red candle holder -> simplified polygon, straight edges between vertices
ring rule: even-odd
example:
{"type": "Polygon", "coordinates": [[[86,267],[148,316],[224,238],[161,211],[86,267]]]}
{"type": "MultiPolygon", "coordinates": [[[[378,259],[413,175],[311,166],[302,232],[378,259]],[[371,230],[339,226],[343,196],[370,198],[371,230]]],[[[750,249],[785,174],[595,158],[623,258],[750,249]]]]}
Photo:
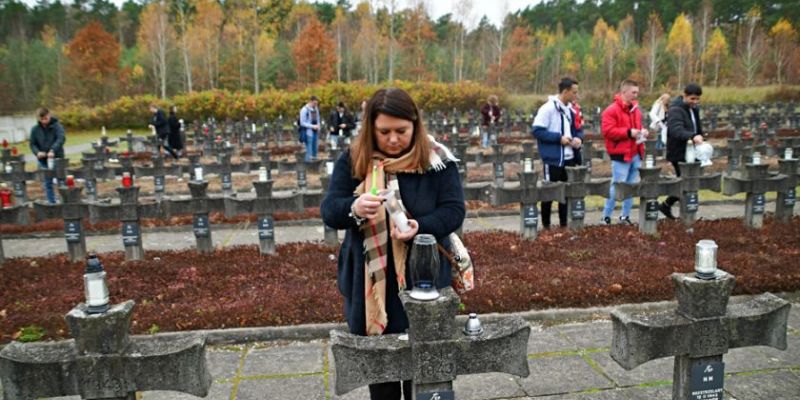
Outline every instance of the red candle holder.
{"type": "Polygon", "coordinates": [[[124,172],[122,178],[122,186],[126,188],[128,188],[132,186],[133,182],[133,180],[129,172],[124,172]]]}
{"type": "Polygon", "coordinates": [[[2,141],[2,146],[3,148],[7,148],[9,144],[7,140],[7,139],[4,138],[2,141]]]}
{"type": "Polygon", "coordinates": [[[12,147],[11,152],[12,155],[15,156],[18,154],[18,150],[17,147],[12,147]]]}
{"type": "Polygon", "coordinates": [[[0,187],[0,203],[2,206],[2,208],[7,208],[13,206],[13,202],[12,198],[13,194],[11,190],[6,187],[2,187],[1,189],[0,187]]]}
{"type": "Polygon", "coordinates": [[[66,180],[66,185],[68,188],[72,188],[75,187],[75,183],[74,176],[72,175],[67,175],[66,180]]]}

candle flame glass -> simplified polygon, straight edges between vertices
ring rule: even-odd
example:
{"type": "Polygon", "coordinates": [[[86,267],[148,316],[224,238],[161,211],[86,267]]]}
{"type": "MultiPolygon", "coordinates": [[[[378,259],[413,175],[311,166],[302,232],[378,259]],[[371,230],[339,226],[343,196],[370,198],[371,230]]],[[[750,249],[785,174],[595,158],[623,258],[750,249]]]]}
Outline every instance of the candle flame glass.
{"type": "Polygon", "coordinates": [[[429,234],[419,234],[414,239],[409,258],[409,266],[411,270],[411,275],[413,288],[409,296],[417,300],[434,300],[438,298],[439,294],[436,287],[436,283],[439,273],[440,263],[436,240],[434,236],[429,234]]]}

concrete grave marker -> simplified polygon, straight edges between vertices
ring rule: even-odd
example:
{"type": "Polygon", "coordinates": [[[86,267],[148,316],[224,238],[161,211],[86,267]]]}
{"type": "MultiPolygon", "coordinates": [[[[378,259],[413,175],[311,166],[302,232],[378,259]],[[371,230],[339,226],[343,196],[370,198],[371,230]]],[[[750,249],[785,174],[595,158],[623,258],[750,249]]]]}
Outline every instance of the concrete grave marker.
{"type": "Polygon", "coordinates": [[[340,331],[331,331],[331,342],[336,368],[336,394],[341,395],[359,387],[374,383],[413,380],[415,399],[453,399],[452,381],[461,375],[490,372],[502,372],[524,377],[529,374],[526,350],[530,327],[522,318],[508,318],[497,322],[484,324],[483,333],[473,336],[464,335],[461,325],[457,327],[455,318],[460,300],[451,287],[440,289],[441,296],[437,300],[425,301],[411,299],[408,290],[399,294],[409,319],[410,329],[407,335],[390,334],[378,336],[360,336],[340,331]]]}
{"type": "Polygon", "coordinates": [[[674,311],[644,315],[634,315],[618,310],[612,312],[613,333],[610,356],[627,371],[651,360],[664,357],[675,357],[673,377],[673,400],[722,399],[724,369],[723,356],[729,349],[761,345],[786,350],[787,321],[790,307],[788,302],[769,293],[762,294],[744,303],[728,305],[728,301],[736,279],[726,272],[716,269],[716,254],[709,256],[699,255],[696,267],[697,273],[672,273],[678,305],[674,311]]]}
{"type": "Polygon", "coordinates": [[[746,169],[747,173],[744,178],[735,177],[726,177],[723,187],[725,195],[730,196],[739,193],[746,193],[744,224],[752,228],[759,228],[763,226],[763,218],[765,211],[765,205],[766,201],[765,196],[766,192],[781,191],[785,183],[787,176],[779,174],[779,175],[772,177],[768,175],[768,164],[747,164],[746,169]]]}

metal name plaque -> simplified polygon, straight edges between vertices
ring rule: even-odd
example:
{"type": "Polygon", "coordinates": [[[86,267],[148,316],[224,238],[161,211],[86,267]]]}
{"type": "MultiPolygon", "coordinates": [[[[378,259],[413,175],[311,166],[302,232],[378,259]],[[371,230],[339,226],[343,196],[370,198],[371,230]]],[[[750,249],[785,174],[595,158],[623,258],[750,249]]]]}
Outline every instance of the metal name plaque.
{"type": "Polygon", "coordinates": [[[274,226],[273,217],[269,216],[265,216],[258,219],[258,235],[260,240],[270,240],[274,239],[274,226]]]}
{"type": "Polygon", "coordinates": [[[684,197],[685,203],[683,204],[683,208],[685,212],[692,213],[697,212],[699,205],[699,200],[697,192],[687,192],[684,197]]]}
{"type": "Polygon", "coordinates": [[[583,220],[585,216],[585,203],[584,199],[580,198],[578,199],[574,199],[570,200],[571,204],[570,211],[571,209],[571,216],[572,220],[583,220]]]}
{"type": "Polygon", "coordinates": [[[64,230],[67,243],[80,243],[82,234],[81,229],[81,224],[79,220],[65,220],[64,230]]]}
{"type": "Polygon", "coordinates": [[[194,215],[193,222],[193,231],[196,237],[200,238],[201,237],[209,237],[210,232],[209,231],[208,215],[194,215]]]}
{"type": "Polygon", "coordinates": [[[297,176],[298,186],[302,187],[306,186],[306,171],[301,169],[297,171],[297,176]]]}
{"type": "Polygon", "coordinates": [[[227,190],[231,189],[232,187],[232,181],[231,174],[229,173],[224,173],[221,175],[222,189],[227,190]]]}
{"type": "Polygon", "coordinates": [[[538,226],[538,210],[535,205],[528,205],[524,207],[523,221],[524,227],[529,228],[534,228],[538,226]]]}
{"type": "MultiPolygon", "coordinates": [[[[25,197],[26,193],[26,182],[19,181],[13,183],[14,196],[18,198],[22,198],[25,197]]],[[[794,192],[793,190],[792,193],[794,192]]]]}
{"type": "Polygon", "coordinates": [[[454,391],[450,390],[444,390],[446,391],[427,392],[421,393],[417,393],[416,397],[414,397],[418,400],[455,400],[454,391]]]}
{"type": "Polygon", "coordinates": [[[784,200],[784,206],[789,207],[793,207],[796,203],[796,190],[793,188],[787,192],[785,197],[784,200]]]}
{"type": "Polygon", "coordinates": [[[752,210],[753,214],[763,214],[765,210],[765,195],[762,193],[756,193],[758,194],[754,194],[754,196],[752,206],[752,210]]]}
{"type": "Polygon", "coordinates": [[[497,163],[495,167],[495,179],[503,179],[504,177],[504,168],[503,163],[497,163]]]}
{"type": "Polygon", "coordinates": [[[658,216],[659,212],[658,208],[659,204],[657,200],[649,200],[646,204],[645,215],[645,219],[649,221],[654,221],[658,220],[658,216]]]}
{"type": "Polygon", "coordinates": [[[164,176],[158,176],[154,177],[154,188],[155,192],[164,192],[165,187],[163,186],[165,185],[164,180],[164,176]]]}
{"type": "Polygon", "coordinates": [[[96,194],[96,183],[93,179],[89,179],[85,181],[85,185],[87,193],[91,195],[96,194]]]}
{"type": "Polygon", "coordinates": [[[692,366],[690,385],[690,400],[723,400],[724,362],[713,362],[711,363],[702,363],[692,366]]]}
{"type": "Polygon", "coordinates": [[[139,224],[135,222],[123,222],[122,227],[122,237],[124,246],[136,246],[139,244],[140,232],[139,224]]]}

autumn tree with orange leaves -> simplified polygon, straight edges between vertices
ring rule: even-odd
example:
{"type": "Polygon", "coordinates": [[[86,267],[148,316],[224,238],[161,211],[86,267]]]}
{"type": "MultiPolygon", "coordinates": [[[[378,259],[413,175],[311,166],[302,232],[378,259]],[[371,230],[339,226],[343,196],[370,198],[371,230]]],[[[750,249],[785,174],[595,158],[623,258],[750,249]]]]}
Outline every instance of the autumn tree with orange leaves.
{"type": "Polygon", "coordinates": [[[81,97],[85,98],[89,104],[97,104],[111,100],[115,95],[115,82],[118,73],[120,60],[120,45],[114,37],[104,29],[101,23],[95,21],[88,24],[76,33],[73,39],[67,44],[66,51],[70,64],[72,79],[71,81],[75,83],[72,89],[81,97]]]}
{"type": "Polygon", "coordinates": [[[524,90],[530,86],[531,77],[535,70],[537,62],[536,58],[534,57],[532,37],[526,27],[516,27],[511,35],[508,47],[503,51],[500,62],[490,66],[489,75],[489,83],[504,87],[515,92],[524,90]]]}
{"type": "Polygon", "coordinates": [[[331,80],[334,76],[334,69],[336,62],[335,45],[332,39],[316,16],[312,16],[293,43],[292,48],[292,54],[297,78],[296,83],[300,87],[316,84],[322,84],[331,80]]]}

